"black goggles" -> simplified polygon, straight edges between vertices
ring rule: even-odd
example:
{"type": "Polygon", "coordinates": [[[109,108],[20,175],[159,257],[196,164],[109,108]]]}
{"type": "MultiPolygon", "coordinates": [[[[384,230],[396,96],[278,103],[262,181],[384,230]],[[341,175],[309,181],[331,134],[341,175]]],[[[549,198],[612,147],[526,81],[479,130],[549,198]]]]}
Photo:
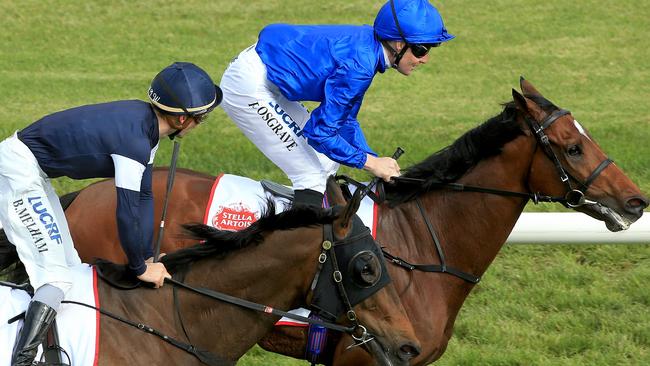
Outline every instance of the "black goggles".
{"type": "Polygon", "coordinates": [[[408,46],[411,50],[412,54],[417,58],[421,58],[427,55],[430,49],[435,47],[439,47],[441,43],[436,43],[432,44],[408,44],[408,46]]]}
{"type": "Polygon", "coordinates": [[[197,124],[200,124],[206,121],[209,115],[209,113],[203,113],[201,114],[197,114],[192,116],[192,117],[197,124]]]}

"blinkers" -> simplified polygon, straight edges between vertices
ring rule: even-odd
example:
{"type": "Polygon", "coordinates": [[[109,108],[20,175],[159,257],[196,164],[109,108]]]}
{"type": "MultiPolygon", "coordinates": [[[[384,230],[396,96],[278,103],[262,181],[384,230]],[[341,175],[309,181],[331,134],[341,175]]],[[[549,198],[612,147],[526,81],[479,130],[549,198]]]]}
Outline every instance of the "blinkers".
{"type": "Polygon", "coordinates": [[[370,231],[356,214],[352,222],[353,227],[346,237],[338,241],[333,241],[332,225],[325,225],[324,230],[325,241],[324,239],[322,252],[319,258],[319,270],[312,283],[312,289],[313,293],[311,306],[318,315],[326,319],[334,320],[344,313],[348,312],[348,318],[351,318],[350,314],[352,307],[369,297],[391,282],[381,250],[372,237],[370,231]]]}

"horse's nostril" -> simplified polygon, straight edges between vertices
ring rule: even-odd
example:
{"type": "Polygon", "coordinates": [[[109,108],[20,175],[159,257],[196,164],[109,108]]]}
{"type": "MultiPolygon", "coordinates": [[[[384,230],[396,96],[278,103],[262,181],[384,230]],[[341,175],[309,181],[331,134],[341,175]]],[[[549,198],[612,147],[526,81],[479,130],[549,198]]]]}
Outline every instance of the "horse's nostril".
{"type": "Polygon", "coordinates": [[[400,346],[399,351],[399,357],[403,360],[407,361],[418,356],[420,353],[420,347],[412,343],[407,343],[400,346]]]}
{"type": "Polygon", "coordinates": [[[641,215],[642,214],[644,209],[648,207],[649,203],[648,204],[648,199],[642,196],[638,196],[628,200],[626,203],[626,211],[633,214],[637,215],[641,215]]]}

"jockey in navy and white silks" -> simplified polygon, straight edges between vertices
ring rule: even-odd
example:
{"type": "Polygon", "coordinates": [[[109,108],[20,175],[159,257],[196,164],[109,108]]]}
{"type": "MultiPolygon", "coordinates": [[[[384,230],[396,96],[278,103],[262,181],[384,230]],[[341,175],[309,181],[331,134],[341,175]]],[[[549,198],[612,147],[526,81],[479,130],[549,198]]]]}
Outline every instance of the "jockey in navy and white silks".
{"type": "Polygon", "coordinates": [[[30,365],[36,354],[36,349],[48,328],[65,294],[73,286],[69,268],[80,263],[57,195],[51,185],[50,179],[64,176],[76,179],[115,177],[117,196],[117,219],[120,242],[127,256],[129,269],[141,280],[161,286],[168,274],[163,264],[145,262],[152,254],[153,228],[152,166],[160,138],[167,136],[183,136],[201,122],[205,117],[221,101],[221,92],[205,71],[190,63],[174,63],[163,70],[154,79],[149,90],[150,102],[130,100],[83,106],[62,111],[43,117],[0,143],[0,221],[10,242],[16,246],[17,252],[26,269],[35,292],[26,314],[25,323],[14,349],[12,365],[30,365]]]}
{"type": "Polygon", "coordinates": [[[428,49],[453,38],[446,30],[438,11],[426,0],[396,0],[386,3],[380,10],[373,26],[272,24],[262,29],[256,44],[246,49],[233,60],[224,74],[220,84],[224,93],[222,107],[248,138],[270,159],[288,175],[296,192],[296,201],[317,205],[325,188],[326,177],[337,171],[339,164],[367,170],[374,175],[387,180],[400,174],[397,162],[391,158],[378,156],[367,143],[357,118],[364,96],[376,73],[382,73],[391,66],[408,76],[416,66],[428,62],[428,49]],[[310,113],[300,101],[315,101],[321,104],[310,113]]]}
{"type": "MultiPolygon", "coordinates": [[[[33,154],[46,179],[64,176],[76,179],[115,177],[117,193],[117,219],[120,241],[128,259],[130,269],[137,275],[141,275],[146,269],[145,260],[153,256],[151,245],[153,238],[153,204],[151,184],[152,167],[159,140],[158,121],[151,104],[143,101],[131,100],[84,106],[55,113],[47,116],[18,132],[17,137],[33,154]]],[[[41,250],[49,250],[48,245],[41,250]]]]}

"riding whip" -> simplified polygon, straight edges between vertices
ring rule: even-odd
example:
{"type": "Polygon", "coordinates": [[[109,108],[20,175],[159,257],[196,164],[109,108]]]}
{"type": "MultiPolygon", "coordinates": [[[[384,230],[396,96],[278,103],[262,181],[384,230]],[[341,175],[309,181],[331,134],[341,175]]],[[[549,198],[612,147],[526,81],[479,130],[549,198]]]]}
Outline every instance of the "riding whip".
{"type": "Polygon", "coordinates": [[[180,144],[178,140],[174,140],[174,144],[171,161],[168,174],[167,181],[166,193],[164,201],[163,206],[158,236],[155,248],[153,261],[158,262],[162,240],[163,238],[165,222],[169,198],[170,197],[174,181],[177,160],[180,148],[180,144]]]}

